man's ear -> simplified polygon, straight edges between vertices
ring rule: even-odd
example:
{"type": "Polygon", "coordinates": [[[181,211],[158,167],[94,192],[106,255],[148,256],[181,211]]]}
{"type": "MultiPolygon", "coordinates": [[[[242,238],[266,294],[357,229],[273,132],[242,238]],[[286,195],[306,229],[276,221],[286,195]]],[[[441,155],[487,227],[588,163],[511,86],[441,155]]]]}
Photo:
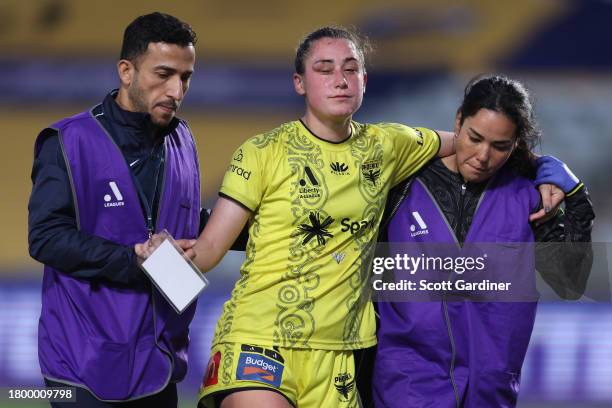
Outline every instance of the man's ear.
{"type": "Polygon", "coordinates": [[[123,87],[129,87],[133,80],[135,71],[135,67],[133,63],[129,60],[121,59],[117,64],[117,69],[119,78],[121,83],[123,87]]]}
{"type": "Polygon", "coordinates": [[[364,83],[363,92],[365,95],[366,88],[368,77],[367,73],[368,72],[364,73],[364,83]]]}
{"type": "Polygon", "coordinates": [[[303,76],[297,73],[293,73],[293,78],[294,88],[297,94],[302,96],[306,93],[303,81],[303,76]]]}

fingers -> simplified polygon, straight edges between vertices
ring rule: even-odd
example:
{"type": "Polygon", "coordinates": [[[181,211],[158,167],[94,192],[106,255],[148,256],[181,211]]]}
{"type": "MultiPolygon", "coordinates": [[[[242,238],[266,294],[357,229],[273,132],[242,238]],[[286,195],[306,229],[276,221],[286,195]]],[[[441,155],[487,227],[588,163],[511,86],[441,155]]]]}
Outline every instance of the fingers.
{"type": "Polygon", "coordinates": [[[149,247],[151,249],[151,253],[160,246],[165,238],[163,235],[159,234],[153,234],[149,240],[147,241],[148,245],[148,249],[149,247]]]}
{"type": "Polygon", "coordinates": [[[534,213],[529,216],[529,222],[540,221],[545,217],[546,217],[547,213],[543,210],[545,209],[541,209],[535,213],[534,213]]]}
{"type": "Polygon", "coordinates": [[[550,184],[543,184],[538,187],[542,198],[543,209],[530,215],[529,218],[529,222],[534,222],[541,223],[547,221],[555,216],[559,208],[565,197],[565,193],[557,186],[550,184]]]}
{"type": "Polygon", "coordinates": [[[552,194],[552,185],[550,184],[543,184],[539,186],[538,187],[540,193],[542,201],[542,205],[545,212],[546,213],[550,212],[553,206],[552,201],[553,203],[552,194]]]}
{"type": "Polygon", "coordinates": [[[189,250],[191,248],[195,245],[196,241],[195,239],[179,239],[175,241],[180,247],[182,249],[185,251],[189,250]]]}
{"type": "Polygon", "coordinates": [[[191,248],[188,249],[184,251],[185,256],[192,260],[195,258],[196,254],[196,252],[191,248]]]}
{"type": "Polygon", "coordinates": [[[145,246],[143,243],[139,243],[134,245],[134,252],[136,253],[137,257],[141,259],[145,259],[146,257],[145,246]]]}
{"type": "Polygon", "coordinates": [[[565,194],[563,190],[558,187],[554,185],[551,185],[551,209],[555,210],[559,208],[565,197],[565,194]]]}
{"type": "Polygon", "coordinates": [[[154,234],[151,238],[143,243],[139,243],[134,245],[134,250],[141,263],[148,258],[159,246],[163,242],[164,238],[161,234],[154,234]]]}

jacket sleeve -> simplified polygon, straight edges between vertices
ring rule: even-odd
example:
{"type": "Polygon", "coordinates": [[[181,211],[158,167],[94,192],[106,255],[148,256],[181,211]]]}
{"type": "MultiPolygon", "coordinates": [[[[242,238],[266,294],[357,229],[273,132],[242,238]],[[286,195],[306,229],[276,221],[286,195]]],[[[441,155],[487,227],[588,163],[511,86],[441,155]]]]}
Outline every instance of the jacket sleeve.
{"type": "Polygon", "coordinates": [[[535,228],[536,243],[536,268],[543,278],[562,299],[579,299],[584,293],[593,262],[593,253],[591,241],[591,232],[595,216],[590,198],[587,189],[584,187],[565,200],[565,211],[561,211],[555,218],[535,228]]]}
{"type": "Polygon", "coordinates": [[[73,200],[66,165],[61,151],[57,131],[48,128],[40,137],[44,138],[40,149],[34,160],[31,178],[33,185],[28,207],[28,238],[30,255],[38,261],[76,278],[89,279],[98,279],[119,284],[129,284],[144,279],[144,273],[138,268],[133,248],[82,232],[78,230],[73,200]]]}

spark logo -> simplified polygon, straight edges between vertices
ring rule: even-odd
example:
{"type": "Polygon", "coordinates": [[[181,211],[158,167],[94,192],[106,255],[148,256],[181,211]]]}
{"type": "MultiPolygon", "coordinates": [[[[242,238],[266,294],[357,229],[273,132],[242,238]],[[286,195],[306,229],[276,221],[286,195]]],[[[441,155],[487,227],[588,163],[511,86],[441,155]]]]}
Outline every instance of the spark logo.
{"type": "Polygon", "coordinates": [[[123,200],[123,197],[115,181],[112,181],[108,183],[116,201],[111,201],[113,197],[109,194],[105,194],[103,198],[104,198],[104,207],[118,207],[126,205],[123,200]]]}
{"type": "Polygon", "coordinates": [[[429,233],[427,228],[428,228],[426,223],[424,221],[420,214],[416,211],[415,211],[411,213],[413,217],[417,223],[419,228],[418,232],[417,229],[417,225],[416,227],[413,223],[410,227],[411,234],[411,237],[413,237],[421,235],[425,235],[429,233]]]}

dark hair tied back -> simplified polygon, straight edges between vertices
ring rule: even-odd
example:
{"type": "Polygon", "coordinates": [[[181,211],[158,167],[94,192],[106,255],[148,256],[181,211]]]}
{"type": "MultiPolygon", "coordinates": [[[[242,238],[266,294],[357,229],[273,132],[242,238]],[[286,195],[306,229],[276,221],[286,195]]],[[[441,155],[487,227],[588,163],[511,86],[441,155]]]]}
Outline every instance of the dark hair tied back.
{"type": "Polygon", "coordinates": [[[507,116],[516,126],[516,146],[508,161],[509,165],[524,176],[533,177],[535,170],[535,158],[533,151],[540,139],[540,133],[535,118],[532,102],[528,91],[522,83],[516,80],[510,79],[502,75],[483,75],[474,78],[466,85],[463,101],[458,110],[461,125],[466,118],[477,114],[480,109],[487,109],[501,113],[507,116]]]}
{"type": "Polygon", "coordinates": [[[360,34],[355,30],[348,29],[341,26],[325,26],[314,31],[304,37],[297,48],[294,63],[295,72],[301,75],[304,74],[304,62],[308,55],[313,43],[322,38],[343,39],[351,41],[355,46],[361,58],[361,63],[365,65],[368,54],[372,51],[372,47],[367,36],[360,34]]]}

